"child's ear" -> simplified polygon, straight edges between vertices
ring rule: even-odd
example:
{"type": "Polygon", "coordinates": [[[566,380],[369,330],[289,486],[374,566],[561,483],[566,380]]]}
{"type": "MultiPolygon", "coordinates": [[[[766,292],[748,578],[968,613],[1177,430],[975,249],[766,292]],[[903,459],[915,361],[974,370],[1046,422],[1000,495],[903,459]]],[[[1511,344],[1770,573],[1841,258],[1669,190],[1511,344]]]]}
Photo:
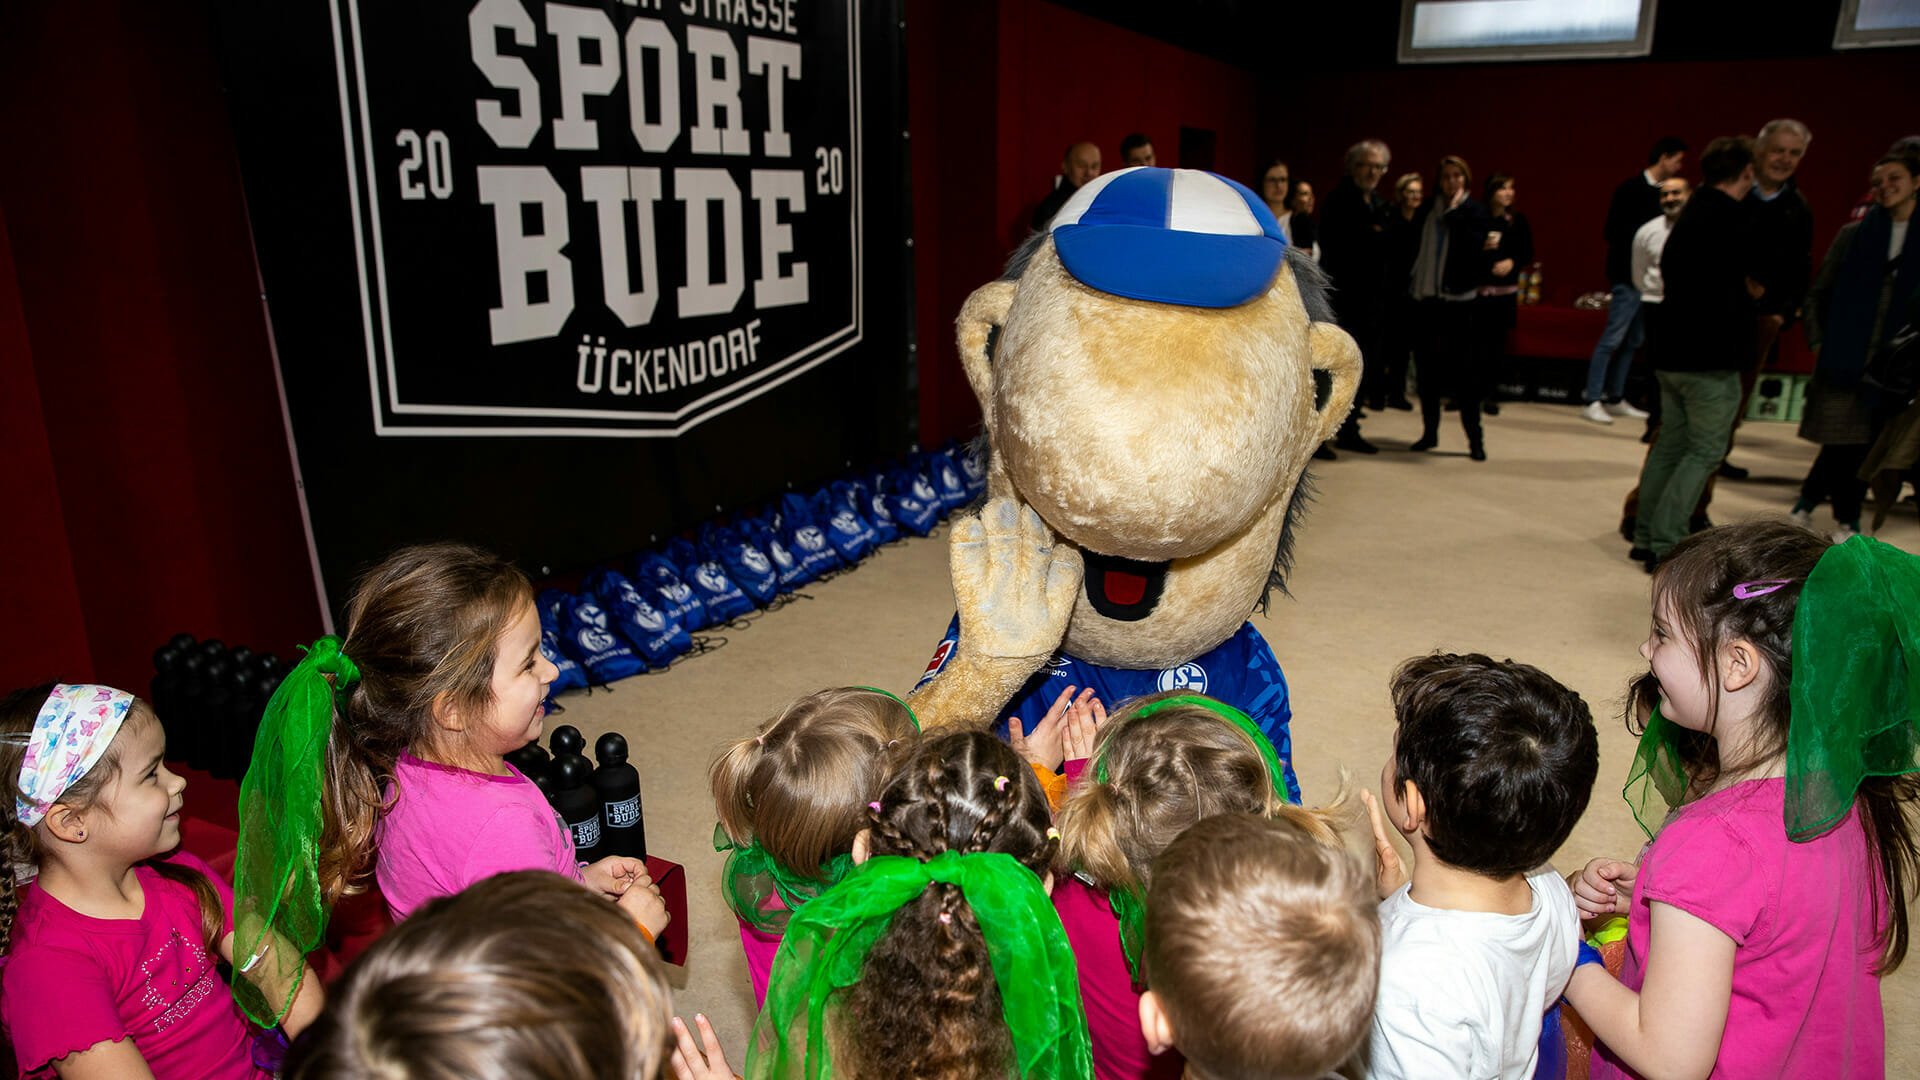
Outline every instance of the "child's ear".
{"type": "Polygon", "coordinates": [[[1142,1034],[1151,1053],[1155,1055],[1163,1054],[1174,1047],[1174,1032],[1170,1021],[1155,992],[1147,989],[1141,996],[1139,1003],[1139,1018],[1142,1034]]]}
{"type": "Polygon", "coordinates": [[[433,721],[440,728],[449,732],[463,732],[465,727],[464,720],[457,706],[448,693],[441,693],[434,698],[431,710],[433,721]]]}
{"type": "Polygon", "coordinates": [[[43,819],[49,831],[55,838],[68,843],[83,843],[87,836],[86,820],[82,811],[63,803],[54,803],[48,810],[43,819]]]}
{"type": "Polygon", "coordinates": [[[853,840],[851,856],[852,862],[856,865],[863,864],[870,856],[870,850],[871,828],[863,828],[857,833],[853,840]]]}
{"type": "Polygon", "coordinates": [[[1403,827],[1402,831],[1410,835],[1423,832],[1426,819],[1424,797],[1415,781],[1410,779],[1402,781],[1402,801],[1407,818],[1406,822],[1400,823],[1403,827]]]}
{"type": "Polygon", "coordinates": [[[1746,688],[1758,679],[1764,668],[1764,663],[1756,646],[1747,638],[1737,638],[1722,646],[1720,680],[1722,688],[1729,692],[1737,692],[1746,688]]]}

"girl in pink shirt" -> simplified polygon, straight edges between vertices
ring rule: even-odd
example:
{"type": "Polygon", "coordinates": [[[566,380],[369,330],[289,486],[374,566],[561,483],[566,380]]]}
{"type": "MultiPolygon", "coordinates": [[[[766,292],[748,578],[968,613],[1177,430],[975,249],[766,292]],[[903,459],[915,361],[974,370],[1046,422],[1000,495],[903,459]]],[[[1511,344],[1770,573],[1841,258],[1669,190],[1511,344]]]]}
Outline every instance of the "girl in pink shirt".
{"type": "Polygon", "coordinates": [[[481,549],[459,544],[429,544],[400,549],[361,578],[349,602],[346,636],[338,645],[340,673],[329,675],[335,716],[325,758],[324,823],[317,877],[326,903],[363,886],[369,864],[395,917],[493,874],[520,869],[548,870],[571,878],[620,903],[653,935],[664,928],[668,914],[640,859],[612,856],[583,867],[576,863],[571,839],[535,786],[503,758],[541,735],[547,689],[558,672],[540,651],[541,630],[530,582],[517,567],[481,549]]]}
{"type": "Polygon", "coordinates": [[[1139,1005],[1143,980],[1139,962],[1149,864],[1180,833],[1203,818],[1232,812],[1295,816],[1315,839],[1339,849],[1341,842],[1319,812],[1296,809],[1285,804],[1283,773],[1271,743],[1244,713],[1214,699],[1178,691],[1137,699],[1115,710],[1091,759],[1091,769],[1080,777],[1060,815],[1061,863],[1074,872],[1059,879],[1052,897],[1074,952],[1091,1040],[1094,1072],[1098,1080],[1174,1079],[1182,1075],[1184,1061],[1176,1051],[1155,1056],[1141,1032],[1139,1005]]]}
{"type": "MultiPolygon", "coordinates": [[[[217,970],[215,956],[233,962],[233,892],[202,861],[178,851],[184,781],[164,766],[165,732],[147,704],[122,691],[98,685],[52,684],[15,692],[0,702],[0,953],[0,1014],[23,1076],[142,1076],[232,1080],[271,1075],[255,1062],[255,1036],[217,970]]],[[[308,971],[283,1025],[291,1035],[301,1031],[321,1009],[320,987],[308,971]]]]}
{"type": "Polygon", "coordinates": [[[717,850],[731,850],[723,875],[723,891],[736,916],[757,1002],[764,1005],[769,975],[789,914],[843,878],[851,867],[855,836],[865,824],[867,803],[878,795],[893,765],[912,752],[918,741],[918,724],[910,709],[895,695],[869,686],[825,689],[795,700],[759,726],[755,735],[731,742],[711,764],[709,779],[719,818],[715,839],[717,850]]]}
{"type": "Polygon", "coordinates": [[[1913,801],[1920,703],[1909,697],[1920,659],[1920,559],[1863,536],[1838,545],[1789,523],[1756,522],[1705,531],[1676,546],[1655,573],[1652,633],[1640,649],[1652,670],[1635,685],[1645,727],[1627,798],[1643,825],[1673,807],[1637,865],[1596,858],[1571,882],[1584,917],[1628,917],[1627,956],[1617,981],[1598,963],[1578,967],[1565,995],[1598,1037],[1591,1074],[1601,1079],[1654,1073],[1722,1077],[1881,1077],[1885,1069],[1885,1037],[1879,978],[1900,964],[1908,943],[1907,898],[1916,879],[1913,801]]]}

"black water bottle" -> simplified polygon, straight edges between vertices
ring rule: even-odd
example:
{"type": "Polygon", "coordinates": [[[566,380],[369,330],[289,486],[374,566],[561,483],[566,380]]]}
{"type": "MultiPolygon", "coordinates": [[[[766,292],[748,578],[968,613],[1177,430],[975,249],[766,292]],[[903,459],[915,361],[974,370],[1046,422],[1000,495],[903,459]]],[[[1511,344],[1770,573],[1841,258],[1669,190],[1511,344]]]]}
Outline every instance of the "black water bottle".
{"type": "Polygon", "coordinates": [[[556,757],[550,770],[551,782],[549,800],[572,836],[577,862],[584,864],[596,861],[601,857],[599,800],[589,781],[591,772],[582,755],[564,754],[556,757]]]}
{"type": "Polygon", "coordinates": [[[642,859],[646,858],[646,848],[639,777],[636,769],[628,763],[628,747],[623,735],[610,732],[600,737],[594,749],[599,763],[590,780],[601,804],[601,851],[603,855],[619,855],[642,859]]]}
{"type": "Polygon", "coordinates": [[[549,753],[535,740],[505,755],[505,761],[544,789],[544,781],[550,765],[549,753]]]}
{"type": "Polygon", "coordinates": [[[554,728],[549,737],[549,747],[556,758],[566,754],[584,756],[584,738],[575,726],[562,724],[554,728]]]}
{"type": "MultiPolygon", "coordinates": [[[[196,643],[191,635],[179,634],[156,650],[153,657],[155,674],[149,685],[149,702],[164,723],[177,709],[183,680],[182,661],[185,655],[196,643]]],[[[177,760],[185,760],[193,739],[186,733],[191,729],[183,729],[170,746],[171,756],[177,760]]]]}

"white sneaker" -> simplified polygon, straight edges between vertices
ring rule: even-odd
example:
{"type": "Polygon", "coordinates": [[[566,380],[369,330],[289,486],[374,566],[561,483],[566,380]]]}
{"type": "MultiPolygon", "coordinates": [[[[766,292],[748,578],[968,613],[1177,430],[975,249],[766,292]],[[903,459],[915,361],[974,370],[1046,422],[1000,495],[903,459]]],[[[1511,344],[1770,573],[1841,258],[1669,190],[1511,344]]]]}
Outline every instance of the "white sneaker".
{"type": "Polygon", "coordinates": [[[1830,534],[1831,541],[1836,544],[1844,543],[1849,539],[1860,535],[1858,529],[1851,525],[1842,523],[1830,534]]]}
{"type": "Polygon", "coordinates": [[[1613,424],[1613,417],[1602,403],[1596,400],[1587,404],[1580,414],[1583,419],[1596,423],[1608,425],[1613,424]]]}
{"type": "Polygon", "coordinates": [[[1646,419],[1650,414],[1646,411],[1637,408],[1623,400],[1603,406],[1606,412],[1615,417],[1621,417],[1633,419],[1646,419]]]}
{"type": "Polygon", "coordinates": [[[1794,524],[1802,528],[1812,529],[1812,511],[1800,509],[1796,507],[1789,512],[1789,520],[1794,524]]]}

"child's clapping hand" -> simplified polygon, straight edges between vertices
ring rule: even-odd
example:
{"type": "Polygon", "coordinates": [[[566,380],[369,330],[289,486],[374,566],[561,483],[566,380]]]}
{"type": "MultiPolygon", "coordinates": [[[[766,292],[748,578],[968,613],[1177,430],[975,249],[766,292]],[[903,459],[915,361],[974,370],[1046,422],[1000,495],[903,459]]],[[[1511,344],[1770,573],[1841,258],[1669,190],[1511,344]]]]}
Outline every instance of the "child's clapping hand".
{"type": "Polygon", "coordinates": [[[658,887],[645,872],[641,871],[627,890],[618,896],[616,902],[643,927],[649,936],[657,939],[671,921],[671,915],[658,887]]]}
{"type": "Polygon", "coordinates": [[[1634,864],[1607,858],[1595,858],[1576,874],[1569,877],[1568,883],[1573,893],[1577,908],[1583,921],[1629,914],[1633,887],[1638,872],[1634,864]]]}
{"type": "Polygon", "coordinates": [[[696,1021],[700,1034],[700,1043],[696,1044],[693,1036],[684,1020],[677,1016],[671,1019],[677,1045],[671,1057],[671,1066],[677,1080],[734,1080],[735,1074],[727,1063],[722,1047],[707,1018],[702,1014],[696,1014],[696,1021]]]}
{"type": "Polygon", "coordinates": [[[1065,750],[1066,727],[1069,715],[1074,709],[1084,709],[1092,699],[1093,689],[1081,689],[1077,700],[1073,695],[1077,687],[1070,685],[1063,690],[1031,733],[1026,732],[1019,718],[1011,716],[1008,721],[1009,744],[1024,760],[1056,773],[1068,756],[1065,750]]]}
{"type": "Polygon", "coordinates": [[[1068,711],[1063,732],[1063,756],[1066,761],[1081,761],[1091,757],[1107,719],[1103,703],[1089,691],[1075,701],[1068,711]]]}
{"type": "Polygon", "coordinates": [[[636,880],[645,878],[645,865],[643,860],[622,856],[608,856],[581,868],[582,880],[587,886],[611,899],[617,900],[629,890],[636,880]]]}
{"type": "Polygon", "coordinates": [[[1362,789],[1359,794],[1368,812],[1374,844],[1378,898],[1384,900],[1393,895],[1409,879],[1405,863],[1391,839],[1379,801],[1372,792],[1362,789]]]}

